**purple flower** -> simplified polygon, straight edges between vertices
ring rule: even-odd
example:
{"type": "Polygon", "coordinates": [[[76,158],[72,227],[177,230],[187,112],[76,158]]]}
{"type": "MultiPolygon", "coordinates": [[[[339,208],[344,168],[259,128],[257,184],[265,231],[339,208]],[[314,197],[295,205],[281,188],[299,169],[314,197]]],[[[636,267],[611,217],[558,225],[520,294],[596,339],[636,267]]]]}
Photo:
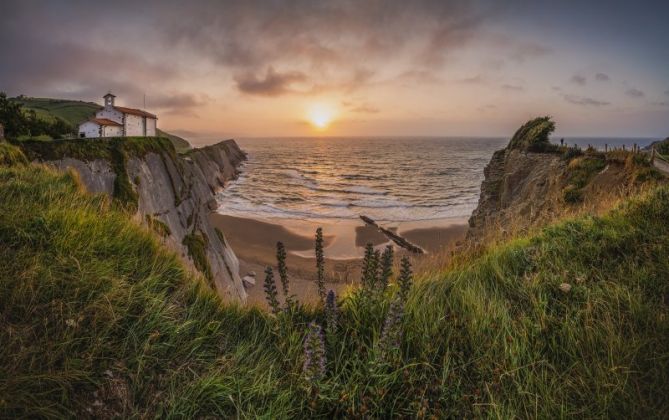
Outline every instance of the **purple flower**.
{"type": "Polygon", "coordinates": [[[381,336],[376,347],[377,351],[382,362],[390,362],[394,355],[399,353],[403,333],[402,324],[402,320],[404,312],[404,301],[399,297],[392,302],[385,320],[381,336]]]}
{"type": "Polygon", "coordinates": [[[326,371],[326,363],[325,346],[323,334],[321,327],[316,322],[312,322],[308,325],[306,335],[304,341],[304,358],[303,372],[306,380],[311,386],[315,386],[325,375],[326,371]]]}
{"type": "Polygon", "coordinates": [[[337,306],[336,297],[334,290],[330,290],[327,295],[325,305],[325,312],[327,325],[326,326],[326,330],[328,337],[328,341],[333,336],[337,329],[338,324],[339,310],[337,306]]]}

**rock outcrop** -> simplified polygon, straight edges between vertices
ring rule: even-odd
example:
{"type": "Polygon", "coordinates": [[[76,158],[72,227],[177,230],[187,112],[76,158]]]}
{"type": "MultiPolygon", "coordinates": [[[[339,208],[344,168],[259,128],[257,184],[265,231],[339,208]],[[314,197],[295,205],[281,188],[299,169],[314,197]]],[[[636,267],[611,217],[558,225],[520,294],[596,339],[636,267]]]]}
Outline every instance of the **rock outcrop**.
{"type": "Polygon", "coordinates": [[[482,182],[479,203],[469,219],[469,229],[466,236],[470,240],[481,240],[487,237],[504,235],[512,230],[521,230],[534,224],[537,220],[549,218],[557,202],[554,192],[561,190],[562,178],[566,163],[560,160],[560,155],[526,152],[516,149],[503,149],[496,152],[484,170],[484,181],[482,182]]]}
{"type": "Polygon", "coordinates": [[[640,152],[616,150],[607,152],[557,146],[548,142],[548,135],[554,130],[554,124],[549,118],[543,117],[529,121],[518,130],[506,148],[495,152],[485,169],[478,206],[470,216],[467,242],[474,245],[523,233],[566,216],[574,216],[585,213],[596,214],[609,209],[622,197],[637,192],[650,182],[664,182],[664,177],[650,163],[648,155],[640,152]]]}
{"type": "Polygon", "coordinates": [[[237,177],[239,164],[246,158],[233,139],[178,155],[167,139],[155,138],[125,140],[121,139],[96,140],[96,144],[86,144],[89,140],[70,140],[48,144],[24,143],[22,148],[31,159],[40,161],[59,169],[72,168],[78,173],[82,183],[90,192],[107,194],[112,197],[125,197],[128,207],[138,221],[150,227],[193,268],[199,270],[221,296],[227,299],[245,302],[246,294],[239,272],[239,263],[223,234],[209,223],[207,215],[217,207],[215,196],[229,181],[237,177]]]}

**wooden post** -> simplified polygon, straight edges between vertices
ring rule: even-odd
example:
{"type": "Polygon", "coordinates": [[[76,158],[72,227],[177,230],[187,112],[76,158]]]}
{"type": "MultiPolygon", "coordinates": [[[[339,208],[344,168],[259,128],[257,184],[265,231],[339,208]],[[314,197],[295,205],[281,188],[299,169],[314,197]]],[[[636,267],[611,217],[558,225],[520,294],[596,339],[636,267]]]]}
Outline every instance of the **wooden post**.
{"type": "Polygon", "coordinates": [[[608,144],[605,144],[605,153],[608,152],[608,144]]]}
{"type": "Polygon", "coordinates": [[[625,151],[626,149],[626,147],[623,143],[622,148],[622,150],[625,151]]]}
{"type": "Polygon", "coordinates": [[[653,164],[654,162],[656,151],[654,146],[652,149],[650,163],[653,164]]]}

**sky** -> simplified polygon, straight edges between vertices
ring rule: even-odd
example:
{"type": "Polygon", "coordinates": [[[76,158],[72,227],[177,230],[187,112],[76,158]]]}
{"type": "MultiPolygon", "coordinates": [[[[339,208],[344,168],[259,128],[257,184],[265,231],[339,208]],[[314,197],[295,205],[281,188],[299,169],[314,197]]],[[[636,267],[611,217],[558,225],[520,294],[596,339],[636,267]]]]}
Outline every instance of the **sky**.
{"type": "Polygon", "coordinates": [[[231,137],[266,136],[509,136],[528,118],[550,114],[558,124],[557,136],[669,137],[669,1],[524,1],[410,0],[330,1],[307,0],[179,1],[116,1],[112,2],[4,0],[0,3],[0,90],[14,95],[76,99],[101,103],[104,93],[113,92],[119,105],[146,109],[159,115],[158,126],[200,144],[231,137]]]}

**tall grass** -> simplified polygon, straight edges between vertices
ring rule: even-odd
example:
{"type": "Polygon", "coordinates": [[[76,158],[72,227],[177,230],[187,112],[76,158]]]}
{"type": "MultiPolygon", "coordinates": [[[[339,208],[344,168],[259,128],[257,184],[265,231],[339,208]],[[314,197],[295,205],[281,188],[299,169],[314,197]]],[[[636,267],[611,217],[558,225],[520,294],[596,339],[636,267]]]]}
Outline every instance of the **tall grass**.
{"type": "Polygon", "coordinates": [[[73,175],[59,173],[37,166],[23,165],[0,168],[0,417],[62,417],[66,416],[129,417],[265,417],[269,418],[334,417],[616,417],[659,418],[669,416],[669,224],[669,188],[659,188],[602,217],[585,217],[551,226],[534,235],[491,247],[484,253],[455,259],[450,268],[415,280],[402,305],[392,304],[403,297],[395,275],[386,288],[373,296],[359,289],[327,305],[336,309],[336,328],[328,329],[321,348],[322,327],[334,318],[321,307],[298,306],[273,314],[223,303],[145,228],[135,225],[104,196],[85,196],[73,175]],[[310,363],[310,376],[305,375],[305,337],[310,330],[310,346],[324,354],[324,366],[310,363]]]}

